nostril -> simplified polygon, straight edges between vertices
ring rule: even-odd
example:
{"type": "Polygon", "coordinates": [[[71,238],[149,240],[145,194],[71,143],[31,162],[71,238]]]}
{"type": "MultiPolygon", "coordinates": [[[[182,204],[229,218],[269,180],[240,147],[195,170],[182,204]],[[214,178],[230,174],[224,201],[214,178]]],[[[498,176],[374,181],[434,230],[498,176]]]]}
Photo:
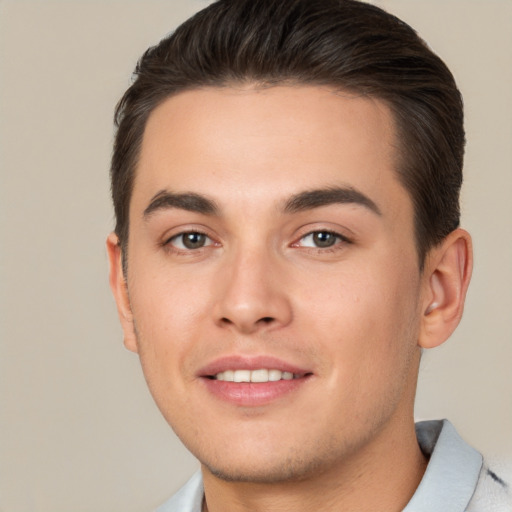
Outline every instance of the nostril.
{"type": "Polygon", "coordinates": [[[248,333],[257,331],[259,329],[264,328],[262,329],[271,328],[278,323],[278,318],[271,316],[262,316],[262,317],[247,315],[247,318],[243,315],[238,315],[240,316],[231,318],[226,316],[222,317],[218,320],[220,326],[227,328],[231,328],[234,327],[242,332],[248,333]]]}

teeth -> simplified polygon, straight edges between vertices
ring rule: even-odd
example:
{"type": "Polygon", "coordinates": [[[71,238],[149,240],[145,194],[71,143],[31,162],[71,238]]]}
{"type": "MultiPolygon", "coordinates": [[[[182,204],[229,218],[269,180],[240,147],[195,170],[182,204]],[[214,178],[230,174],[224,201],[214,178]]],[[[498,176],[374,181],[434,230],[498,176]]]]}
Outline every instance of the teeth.
{"type": "Polygon", "coordinates": [[[282,376],[282,372],[278,370],[269,370],[268,375],[269,378],[267,379],[270,381],[276,381],[281,380],[282,376]]]}
{"type": "Polygon", "coordinates": [[[298,377],[290,372],[284,372],[274,369],[259,369],[255,370],[226,370],[215,375],[216,380],[241,383],[242,382],[252,382],[256,383],[269,382],[273,382],[281,380],[291,380],[298,377]]]}
{"type": "Polygon", "coordinates": [[[251,382],[268,382],[269,380],[269,371],[265,369],[260,369],[258,370],[254,370],[251,372],[250,379],[251,382]]]}
{"type": "Polygon", "coordinates": [[[237,383],[244,382],[251,382],[251,371],[249,370],[237,370],[235,371],[234,372],[234,379],[233,377],[234,382],[239,382],[237,383]]]}

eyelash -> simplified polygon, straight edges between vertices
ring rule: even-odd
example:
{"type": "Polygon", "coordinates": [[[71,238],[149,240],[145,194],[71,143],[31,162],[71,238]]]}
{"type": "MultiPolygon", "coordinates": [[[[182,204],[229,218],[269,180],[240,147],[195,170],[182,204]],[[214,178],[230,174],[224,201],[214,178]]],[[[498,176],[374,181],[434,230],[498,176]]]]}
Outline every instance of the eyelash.
{"type": "Polygon", "coordinates": [[[308,232],[304,235],[296,242],[291,247],[302,247],[307,250],[311,250],[322,253],[329,252],[333,252],[342,249],[345,244],[350,244],[353,242],[345,236],[337,232],[327,229],[319,229],[308,232]],[[301,246],[300,244],[308,237],[313,237],[319,234],[328,235],[334,237],[334,244],[323,247],[319,246],[301,246]]]}
{"type": "MultiPolygon", "coordinates": [[[[342,249],[345,244],[350,244],[353,242],[345,236],[335,231],[318,229],[309,232],[300,237],[298,241],[291,244],[291,246],[321,253],[332,252],[342,249]],[[327,245],[323,247],[317,245],[311,246],[300,245],[305,239],[320,234],[334,237],[334,241],[331,245],[327,245]]],[[[205,232],[198,230],[191,230],[179,233],[166,240],[162,245],[166,248],[178,254],[189,254],[196,253],[201,250],[218,244],[205,232]],[[186,247],[182,240],[188,235],[198,235],[205,238],[206,243],[197,247],[186,247]],[[173,242],[181,238],[181,247],[177,247],[173,242]]]]}
{"type": "Polygon", "coordinates": [[[179,254],[190,254],[211,246],[217,243],[206,233],[196,229],[193,230],[181,232],[171,237],[165,241],[162,245],[169,250],[179,254]],[[196,248],[185,247],[183,241],[186,235],[198,235],[206,238],[207,240],[209,242],[196,248]],[[177,247],[173,242],[181,238],[181,244],[184,247],[177,247]]]}

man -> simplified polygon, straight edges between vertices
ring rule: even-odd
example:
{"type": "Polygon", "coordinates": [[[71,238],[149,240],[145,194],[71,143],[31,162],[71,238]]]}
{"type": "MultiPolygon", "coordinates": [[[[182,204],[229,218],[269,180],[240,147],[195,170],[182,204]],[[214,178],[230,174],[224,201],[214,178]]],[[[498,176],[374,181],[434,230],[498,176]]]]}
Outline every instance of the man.
{"type": "Polygon", "coordinates": [[[140,59],[134,82],[120,101],[116,115],[117,131],[112,164],[112,188],[117,224],[107,243],[111,267],[110,283],[117,302],[127,348],[138,353],[149,388],[167,421],[201,464],[201,472],[159,511],[197,511],[313,510],[448,511],[507,510],[508,487],[457,434],[448,422],[413,423],[413,406],[421,350],[443,344],[460,321],[472,266],[471,238],[459,225],[459,198],[464,144],[462,101],[451,73],[406,24],[374,6],[351,0],[220,0],[197,14],[140,59]]]}

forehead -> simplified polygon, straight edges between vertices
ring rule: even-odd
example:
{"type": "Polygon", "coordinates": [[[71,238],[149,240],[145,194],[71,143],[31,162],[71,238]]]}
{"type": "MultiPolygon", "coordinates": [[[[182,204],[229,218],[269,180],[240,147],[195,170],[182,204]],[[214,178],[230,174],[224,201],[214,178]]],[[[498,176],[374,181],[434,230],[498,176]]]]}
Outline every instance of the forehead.
{"type": "Polygon", "coordinates": [[[162,190],[169,189],[180,192],[192,192],[229,199],[234,193],[247,204],[269,203],[306,189],[342,186],[355,188],[388,204],[392,210],[398,195],[408,195],[397,180],[395,171],[398,152],[394,124],[390,110],[383,101],[322,87],[305,87],[279,86],[268,88],[245,87],[207,88],[183,92],[167,99],[152,112],[146,126],[134,186],[133,203],[140,203],[137,209],[144,208],[144,202],[162,190]]]}

